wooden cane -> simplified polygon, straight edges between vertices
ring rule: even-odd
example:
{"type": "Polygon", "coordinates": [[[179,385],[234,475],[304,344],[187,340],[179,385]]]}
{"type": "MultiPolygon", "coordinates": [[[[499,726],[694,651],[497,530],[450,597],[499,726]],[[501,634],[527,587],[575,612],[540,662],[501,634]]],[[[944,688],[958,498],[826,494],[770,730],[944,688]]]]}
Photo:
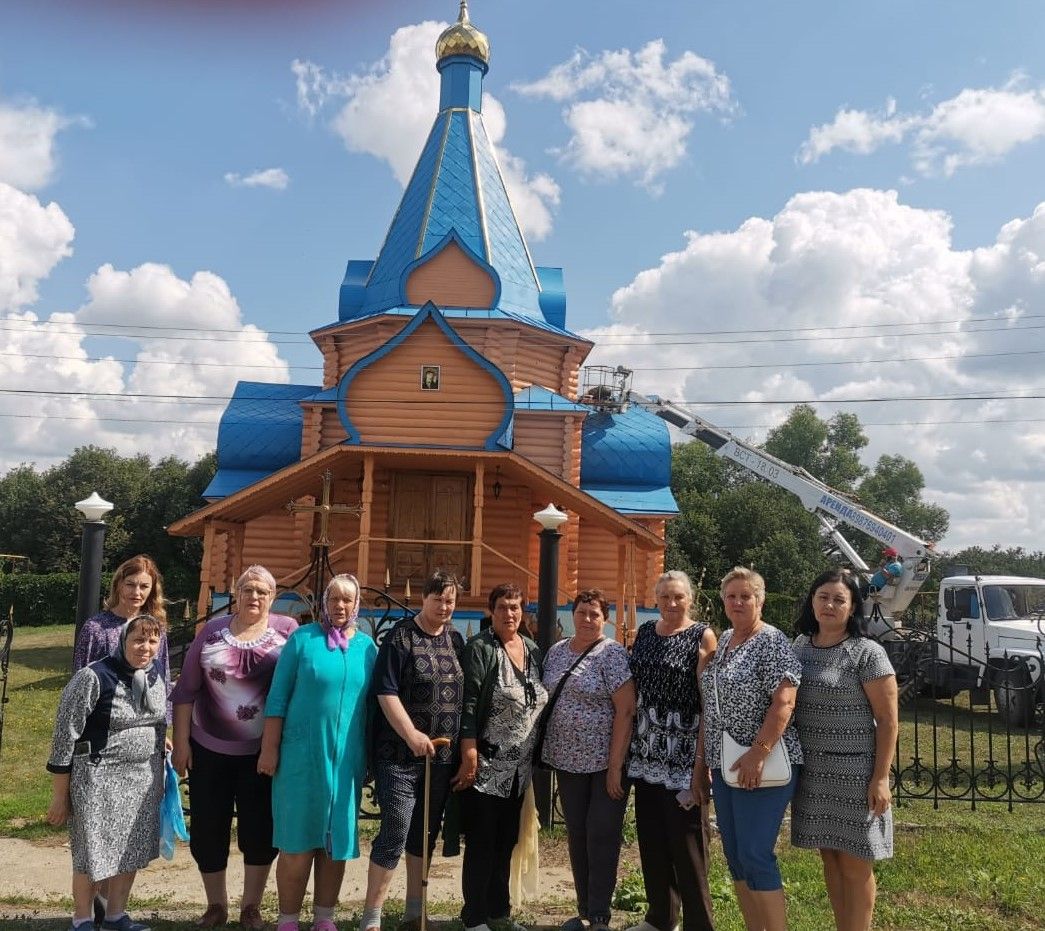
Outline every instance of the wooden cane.
{"type": "MultiPolygon", "coordinates": [[[[427,906],[429,843],[429,805],[431,770],[431,755],[425,754],[425,763],[424,793],[423,806],[422,861],[421,897],[420,931],[427,931],[427,906]]],[[[434,748],[451,745],[451,739],[447,737],[437,737],[430,740],[434,748]]]]}

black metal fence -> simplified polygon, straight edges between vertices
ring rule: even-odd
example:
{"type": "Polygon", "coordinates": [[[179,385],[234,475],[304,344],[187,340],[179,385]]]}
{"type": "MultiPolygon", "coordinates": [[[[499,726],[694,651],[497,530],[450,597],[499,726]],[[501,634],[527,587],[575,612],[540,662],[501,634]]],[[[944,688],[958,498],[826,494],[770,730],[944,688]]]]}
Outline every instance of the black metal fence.
{"type": "Polygon", "coordinates": [[[14,628],[12,611],[6,616],[0,617],[0,751],[2,751],[3,730],[6,705],[8,701],[7,688],[14,628]]]}
{"type": "Polygon", "coordinates": [[[1036,651],[1005,652],[988,658],[975,642],[971,629],[952,634],[945,643],[928,629],[905,630],[903,640],[885,643],[897,668],[901,702],[900,729],[893,772],[895,798],[928,800],[937,808],[941,802],[961,802],[975,808],[982,802],[1005,803],[1010,811],[1019,803],[1045,803],[1045,716],[1042,711],[1045,638],[1039,637],[1036,651]]]}

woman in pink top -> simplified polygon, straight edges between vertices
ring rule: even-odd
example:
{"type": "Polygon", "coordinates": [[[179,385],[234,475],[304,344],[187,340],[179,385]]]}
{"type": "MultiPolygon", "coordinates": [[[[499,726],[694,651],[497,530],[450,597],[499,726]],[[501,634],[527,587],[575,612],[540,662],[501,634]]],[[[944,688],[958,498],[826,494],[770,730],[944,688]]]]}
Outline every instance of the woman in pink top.
{"type": "Polygon", "coordinates": [[[271,778],[256,770],[264,722],[265,704],[279,654],[298,624],[291,618],[269,613],[276,591],[275,579],[263,566],[250,566],[236,583],[235,613],[212,620],[202,627],[186,654],[182,672],[171,697],[174,705],[174,738],[173,765],[180,775],[188,771],[191,815],[190,848],[202,877],[209,905],[197,924],[204,929],[226,924],[229,915],[226,875],[233,811],[237,814],[237,841],[244,858],[245,870],[240,916],[240,926],[257,931],[265,926],[258,909],[276,850],[272,844],[271,778]]]}

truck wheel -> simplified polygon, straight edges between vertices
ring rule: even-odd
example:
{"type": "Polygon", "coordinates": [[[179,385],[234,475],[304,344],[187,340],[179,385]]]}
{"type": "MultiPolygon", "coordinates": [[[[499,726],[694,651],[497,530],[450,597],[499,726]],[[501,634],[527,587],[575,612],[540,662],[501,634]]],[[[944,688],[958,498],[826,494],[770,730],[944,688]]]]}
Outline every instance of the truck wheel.
{"type": "Polygon", "coordinates": [[[1008,725],[1015,727],[1028,727],[1034,722],[1034,691],[1027,669],[1016,667],[1005,670],[997,670],[993,676],[995,703],[999,714],[1008,725]]]}

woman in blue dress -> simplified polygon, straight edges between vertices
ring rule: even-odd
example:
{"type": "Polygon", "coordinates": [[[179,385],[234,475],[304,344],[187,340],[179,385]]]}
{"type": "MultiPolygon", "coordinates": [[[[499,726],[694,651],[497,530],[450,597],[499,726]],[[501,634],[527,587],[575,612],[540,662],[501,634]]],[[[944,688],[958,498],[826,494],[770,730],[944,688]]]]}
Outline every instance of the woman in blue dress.
{"type": "Polygon", "coordinates": [[[324,593],[323,623],[302,626],[290,639],[280,655],[266,705],[266,719],[258,770],[273,776],[272,796],[274,827],[273,844],[280,850],[276,873],[280,910],[277,931],[296,931],[309,873],[315,868],[313,931],[335,931],[333,918],[347,860],[359,857],[357,818],[366,771],[366,739],[369,688],[377,651],[374,641],[356,627],[360,597],[359,582],[346,573],[333,578],[324,593]]]}

